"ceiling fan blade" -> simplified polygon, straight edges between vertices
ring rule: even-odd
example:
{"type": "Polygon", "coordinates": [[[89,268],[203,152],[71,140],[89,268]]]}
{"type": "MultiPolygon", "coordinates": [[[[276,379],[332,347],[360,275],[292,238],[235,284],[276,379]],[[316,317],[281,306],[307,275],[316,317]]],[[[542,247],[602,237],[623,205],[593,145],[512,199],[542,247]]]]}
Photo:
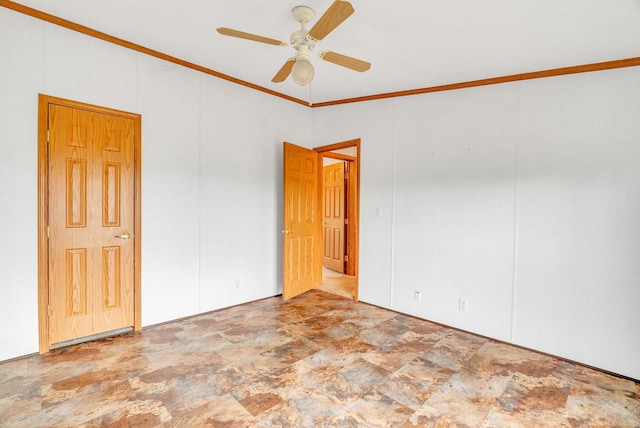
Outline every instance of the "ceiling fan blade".
{"type": "Polygon", "coordinates": [[[335,0],[327,10],[311,29],[308,33],[309,36],[316,40],[321,40],[325,37],[351,15],[354,13],[354,8],[348,1],[340,0],[335,0]]]}
{"type": "Polygon", "coordinates": [[[325,51],[320,54],[320,58],[333,63],[359,72],[363,72],[369,70],[372,65],[368,62],[344,55],[330,51],[325,51]]]}
{"type": "Polygon", "coordinates": [[[221,28],[217,28],[217,32],[223,35],[245,39],[268,44],[279,46],[287,44],[279,40],[261,36],[232,29],[223,27],[219,27],[221,28]]]}
{"type": "Polygon", "coordinates": [[[287,79],[287,78],[290,74],[292,70],[293,65],[295,64],[296,60],[295,58],[289,58],[284,64],[281,68],[276,74],[273,78],[272,81],[274,83],[278,83],[282,82],[287,79]]]}

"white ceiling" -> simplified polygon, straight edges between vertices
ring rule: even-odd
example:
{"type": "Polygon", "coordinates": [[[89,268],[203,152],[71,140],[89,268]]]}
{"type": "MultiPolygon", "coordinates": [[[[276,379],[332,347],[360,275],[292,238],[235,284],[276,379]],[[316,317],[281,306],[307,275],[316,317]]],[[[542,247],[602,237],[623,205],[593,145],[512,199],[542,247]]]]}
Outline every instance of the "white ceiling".
{"type": "Polygon", "coordinates": [[[396,91],[407,90],[555,68],[636,57],[640,56],[640,0],[350,0],[356,12],[316,46],[323,50],[331,50],[371,62],[372,68],[363,74],[314,58],[316,78],[309,87],[299,87],[289,78],[284,83],[274,84],[269,81],[294,51],[287,47],[278,47],[220,35],[214,29],[223,26],[287,41],[291,32],[299,28],[290,13],[292,7],[302,4],[314,8],[317,20],[333,0],[188,0],[182,1],[170,0],[18,0],[19,3],[176,57],[291,96],[315,103],[396,91]]]}

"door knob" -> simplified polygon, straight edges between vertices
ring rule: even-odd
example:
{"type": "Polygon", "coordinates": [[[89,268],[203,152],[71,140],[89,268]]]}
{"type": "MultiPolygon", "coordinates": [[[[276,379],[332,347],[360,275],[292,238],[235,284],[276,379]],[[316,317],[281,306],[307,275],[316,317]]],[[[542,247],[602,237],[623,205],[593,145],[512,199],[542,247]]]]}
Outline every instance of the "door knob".
{"type": "Polygon", "coordinates": [[[135,236],[129,233],[130,232],[126,232],[121,235],[115,235],[116,238],[119,238],[127,240],[135,236]]]}

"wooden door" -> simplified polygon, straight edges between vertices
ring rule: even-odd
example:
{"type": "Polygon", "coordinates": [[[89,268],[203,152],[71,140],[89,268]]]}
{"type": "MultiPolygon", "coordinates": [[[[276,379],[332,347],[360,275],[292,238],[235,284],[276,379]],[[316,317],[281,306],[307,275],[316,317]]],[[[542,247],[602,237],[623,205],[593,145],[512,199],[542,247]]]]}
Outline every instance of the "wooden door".
{"type": "Polygon", "coordinates": [[[288,299],[312,289],[321,282],[321,230],[320,213],[318,204],[319,180],[319,155],[315,151],[284,142],[284,189],[283,242],[283,298],[288,299]]]}
{"type": "Polygon", "coordinates": [[[134,209],[135,187],[134,136],[136,125],[133,119],[86,109],[48,103],[48,229],[49,345],[134,325],[134,265],[135,217],[134,209]]]}
{"type": "Polygon", "coordinates": [[[339,162],[334,164],[323,167],[323,225],[322,229],[323,233],[323,266],[330,269],[341,273],[345,273],[345,204],[346,200],[345,185],[345,162],[339,162]]]}

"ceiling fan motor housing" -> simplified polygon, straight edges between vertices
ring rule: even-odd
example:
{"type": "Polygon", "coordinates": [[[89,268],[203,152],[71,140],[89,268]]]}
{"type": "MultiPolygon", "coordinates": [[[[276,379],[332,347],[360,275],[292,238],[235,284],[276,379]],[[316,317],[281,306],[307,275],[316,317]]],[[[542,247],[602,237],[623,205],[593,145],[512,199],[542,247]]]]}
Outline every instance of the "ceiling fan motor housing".
{"type": "Polygon", "coordinates": [[[292,33],[290,37],[290,42],[291,46],[295,48],[296,50],[300,51],[300,47],[305,46],[309,50],[313,49],[315,43],[312,38],[308,36],[308,30],[302,29],[292,33]]]}

